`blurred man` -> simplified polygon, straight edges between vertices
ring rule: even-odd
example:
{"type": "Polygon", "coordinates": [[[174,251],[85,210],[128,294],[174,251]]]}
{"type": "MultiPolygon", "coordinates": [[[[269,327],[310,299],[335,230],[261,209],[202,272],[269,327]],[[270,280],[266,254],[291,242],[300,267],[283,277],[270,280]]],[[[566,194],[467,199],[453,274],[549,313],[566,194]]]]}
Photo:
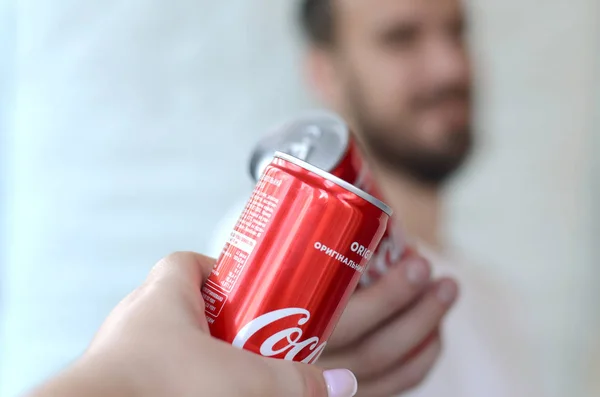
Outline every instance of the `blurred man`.
{"type": "MultiPolygon", "coordinates": [[[[442,189],[467,158],[473,146],[474,136],[471,127],[471,68],[465,37],[465,16],[460,0],[302,0],[301,5],[301,24],[308,40],[307,75],[312,87],[321,100],[348,120],[362,146],[379,185],[412,242],[433,263],[433,274],[448,274],[460,281],[462,297],[442,330],[443,312],[433,304],[415,314],[414,308],[425,305],[420,297],[428,293],[428,289],[414,289],[410,299],[405,296],[411,289],[411,264],[397,264],[407,272],[394,269],[374,286],[356,293],[320,363],[326,366],[342,365],[353,370],[359,378],[359,395],[371,397],[396,395],[462,397],[540,396],[536,378],[529,370],[526,342],[522,340],[512,317],[518,307],[500,294],[461,259],[452,254],[440,235],[443,218],[442,189]],[[439,360],[439,331],[447,342],[439,360]],[[387,319],[372,315],[388,307],[387,319]],[[364,311],[358,314],[351,311],[361,305],[364,311]]],[[[217,244],[221,245],[235,219],[230,216],[222,225],[217,244]]],[[[449,283],[446,292],[455,294],[449,283]]]]}
{"type": "Polygon", "coordinates": [[[467,48],[463,36],[466,23],[459,0],[427,0],[423,1],[393,0],[362,1],[358,0],[306,0],[302,8],[302,25],[310,43],[308,58],[308,76],[317,93],[326,104],[339,112],[351,123],[371,162],[371,166],[386,196],[409,233],[436,248],[440,248],[439,223],[441,212],[440,189],[466,159],[472,146],[473,136],[470,123],[471,75],[467,48]]]}

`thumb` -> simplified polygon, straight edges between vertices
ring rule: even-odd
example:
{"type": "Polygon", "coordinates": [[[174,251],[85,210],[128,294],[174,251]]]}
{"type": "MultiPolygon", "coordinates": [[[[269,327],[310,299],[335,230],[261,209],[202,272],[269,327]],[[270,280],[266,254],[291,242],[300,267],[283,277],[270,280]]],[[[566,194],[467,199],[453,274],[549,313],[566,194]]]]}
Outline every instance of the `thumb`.
{"type": "Polygon", "coordinates": [[[275,372],[273,378],[275,382],[275,388],[269,396],[312,397],[352,397],[356,394],[358,385],[356,378],[352,372],[346,369],[338,369],[324,370],[314,365],[309,365],[281,360],[265,359],[275,372]]]}

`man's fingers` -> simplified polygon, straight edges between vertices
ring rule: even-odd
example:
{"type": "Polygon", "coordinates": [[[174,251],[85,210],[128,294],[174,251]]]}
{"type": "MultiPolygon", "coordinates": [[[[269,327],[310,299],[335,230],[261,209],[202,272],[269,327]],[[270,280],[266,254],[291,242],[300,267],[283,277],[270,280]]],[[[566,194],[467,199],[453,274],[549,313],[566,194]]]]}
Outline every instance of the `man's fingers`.
{"type": "Polygon", "coordinates": [[[443,317],[457,297],[458,287],[454,281],[449,279],[444,279],[429,288],[426,293],[412,308],[370,335],[353,348],[344,349],[332,355],[324,357],[320,364],[329,367],[345,366],[353,371],[360,377],[371,377],[379,374],[387,370],[402,359],[427,338],[439,325],[443,317]]]}
{"type": "Polygon", "coordinates": [[[415,254],[400,262],[396,267],[390,268],[389,272],[374,285],[364,289],[359,289],[351,299],[338,324],[334,333],[328,343],[329,352],[356,341],[383,323],[390,317],[405,308],[421,294],[430,279],[431,267],[425,259],[415,254]]]}
{"type": "Polygon", "coordinates": [[[441,341],[438,334],[436,338],[426,345],[424,349],[417,354],[414,358],[402,364],[380,377],[371,381],[362,382],[358,391],[357,396],[373,397],[386,397],[410,390],[423,382],[435,364],[441,352],[441,341]]]}
{"type": "Polygon", "coordinates": [[[335,369],[324,371],[316,366],[285,361],[269,359],[265,359],[268,364],[273,368],[274,372],[271,380],[273,387],[267,394],[261,394],[267,397],[278,397],[282,396],[295,397],[351,397],[355,395],[357,391],[357,382],[355,377],[349,370],[343,369],[335,369]]]}

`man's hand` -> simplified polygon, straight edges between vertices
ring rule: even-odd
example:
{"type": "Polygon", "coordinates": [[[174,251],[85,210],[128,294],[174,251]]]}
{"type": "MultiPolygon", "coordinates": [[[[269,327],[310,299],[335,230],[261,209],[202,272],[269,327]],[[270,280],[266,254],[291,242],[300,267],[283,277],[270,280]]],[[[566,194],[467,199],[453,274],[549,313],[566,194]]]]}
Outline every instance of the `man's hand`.
{"type": "Polygon", "coordinates": [[[432,281],[430,265],[421,257],[415,254],[407,257],[371,287],[358,290],[352,298],[328,344],[328,348],[317,364],[327,368],[341,367],[351,369],[359,380],[358,396],[379,397],[389,397],[410,389],[421,383],[432,368],[441,350],[439,330],[443,318],[456,299],[458,292],[457,284],[453,280],[447,279],[432,281]]]}

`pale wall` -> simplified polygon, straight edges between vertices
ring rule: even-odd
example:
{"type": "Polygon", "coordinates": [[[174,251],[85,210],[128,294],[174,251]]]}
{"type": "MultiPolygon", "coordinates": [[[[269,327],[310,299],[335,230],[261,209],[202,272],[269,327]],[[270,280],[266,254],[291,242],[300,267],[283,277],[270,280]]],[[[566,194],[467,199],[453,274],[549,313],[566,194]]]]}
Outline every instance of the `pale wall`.
{"type": "MultiPolygon", "coordinates": [[[[174,249],[201,250],[219,216],[249,188],[245,167],[249,146],[272,122],[308,105],[298,74],[298,55],[288,32],[292,24],[285,3],[277,0],[213,2],[180,0],[172,1],[94,2],[24,0],[18,6],[19,43],[15,128],[10,132],[9,248],[3,288],[7,291],[2,351],[0,395],[10,397],[66,364],[83,349],[110,308],[141,280],[155,260],[174,249]]],[[[477,21],[474,33],[483,80],[481,123],[486,133],[484,151],[451,198],[452,238],[495,272],[528,289],[532,311],[531,330],[538,334],[550,388],[575,384],[574,351],[582,345],[579,322],[591,305],[583,300],[583,288],[590,283],[590,203],[589,195],[592,121],[593,63],[598,59],[599,37],[593,0],[544,2],[475,0],[474,11],[477,21]]]]}

